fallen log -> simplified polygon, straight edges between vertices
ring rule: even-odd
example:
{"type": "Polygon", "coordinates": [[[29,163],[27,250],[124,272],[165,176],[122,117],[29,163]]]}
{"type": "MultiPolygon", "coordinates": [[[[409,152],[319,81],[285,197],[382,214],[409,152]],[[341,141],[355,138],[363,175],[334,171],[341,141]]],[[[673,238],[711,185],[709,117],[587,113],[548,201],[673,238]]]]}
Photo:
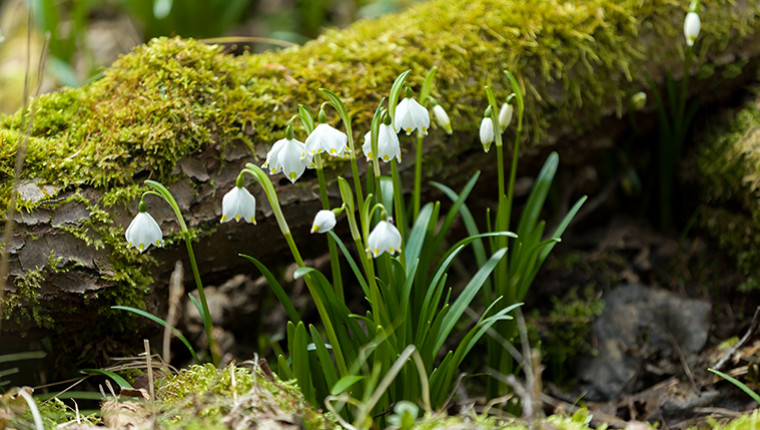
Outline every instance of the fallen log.
{"type": "MultiPolygon", "coordinates": [[[[450,137],[435,129],[426,140],[425,172],[428,179],[446,177],[446,183],[459,183],[476,169],[495,169],[494,155],[483,155],[476,136],[486,102],[483,86],[488,84],[503,100],[509,86],[501,71],[507,69],[516,75],[526,95],[525,162],[529,165],[543,161],[532,148],[552,147],[563,153],[563,163],[581,165],[587,152],[611,145],[626,126],[619,118],[630,96],[646,87],[646,73],[660,84],[668,70],[680,71],[684,44],[682,30],[685,7],[666,0],[630,1],[461,1],[437,0],[415,6],[402,14],[357,23],[346,30],[331,30],[306,45],[274,52],[233,56],[220,47],[189,40],[158,38],[119,59],[99,80],[81,88],[40,96],[20,185],[19,224],[7,249],[11,254],[10,276],[2,304],[2,332],[70,332],[83,329],[114,331],[124,327],[123,314],[114,315],[108,307],[117,304],[159,309],[174,261],[185,256],[170,207],[149,197],[149,210],[163,228],[168,246],[142,254],[126,248],[123,231],[136,212],[144,178],[165,182],[176,196],[196,239],[196,253],[205,281],[212,282],[252,268],[237,253],[253,253],[268,262],[281,261],[288,252],[259,188],[249,187],[259,202],[258,226],[236,223],[219,224],[222,195],[232,187],[237,174],[246,161],[262,162],[270,145],[283,136],[286,122],[302,103],[314,112],[324,100],[317,89],[327,87],[342,97],[352,116],[355,139],[363,137],[375,108],[398,73],[411,68],[409,80],[416,92],[428,68],[438,67],[433,95],[449,112],[456,132],[450,137]]],[[[698,41],[693,69],[730,67],[759,57],[760,35],[756,24],[760,8],[756,2],[720,0],[702,7],[703,32],[698,41]]],[[[325,247],[323,239],[316,240],[306,233],[319,204],[312,177],[293,185],[281,180],[277,187],[297,242],[313,253],[325,247]]],[[[5,208],[12,190],[13,162],[22,133],[22,112],[1,120],[0,131],[0,207],[5,208]]],[[[343,172],[345,166],[334,164],[333,173],[343,172]]],[[[402,167],[406,173],[412,164],[404,159],[402,167]]]]}

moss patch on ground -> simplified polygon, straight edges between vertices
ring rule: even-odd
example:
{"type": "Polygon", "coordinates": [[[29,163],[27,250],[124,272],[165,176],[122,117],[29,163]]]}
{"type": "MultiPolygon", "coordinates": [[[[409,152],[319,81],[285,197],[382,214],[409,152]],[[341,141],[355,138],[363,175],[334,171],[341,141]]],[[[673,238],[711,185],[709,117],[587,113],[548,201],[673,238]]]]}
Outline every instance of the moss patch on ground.
{"type": "MultiPolygon", "coordinates": [[[[642,68],[665,63],[681,54],[682,20],[686,5],[671,0],[473,1],[436,0],[415,6],[403,14],[357,23],[344,31],[331,30],[307,45],[259,55],[228,56],[221,47],[184,39],[157,39],[114,62],[101,79],[79,89],[69,89],[38,97],[22,180],[53,187],[42,199],[19,202],[25,214],[60,207],[61,198],[88,188],[87,205],[94,220],[77,231],[84,247],[104,246],[110,257],[109,277],[116,285],[107,292],[117,304],[139,304],[152,281],[143,268],[152,264],[151,258],[124,249],[123,227],[111,215],[139,196],[142,180],[149,178],[170,184],[185,176],[175,168],[180,159],[212,149],[220,152],[233,142],[248,144],[253,159],[281,137],[289,118],[302,103],[314,111],[324,99],[317,90],[325,85],[344,98],[352,117],[357,139],[366,131],[374,108],[399,73],[411,68],[409,82],[417,91],[429,67],[439,67],[433,95],[448,109],[460,138],[434,147],[426,171],[430,175],[446,165],[446,159],[471,147],[486,102],[483,85],[490,85],[500,97],[506,96],[507,82],[501,71],[507,68],[515,74],[526,92],[526,143],[542,144],[552,126],[578,132],[592,128],[612,105],[619,113],[629,96],[644,86],[642,68]]],[[[719,0],[703,7],[704,28],[698,47],[697,65],[709,61],[705,55],[755,36],[760,4],[735,7],[730,0],[719,0]]],[[[5,208],[11,192],[14,160],[24,129],[23,111],[0,120],[0,207],[5,208]]],[[[5,317],[19,306],[36,307],[36,303],[18,297],[36,297],[44,279],[27,290],[8,294],[9,303],[20,303],[15,307],[4,307],[5,317]]]]}

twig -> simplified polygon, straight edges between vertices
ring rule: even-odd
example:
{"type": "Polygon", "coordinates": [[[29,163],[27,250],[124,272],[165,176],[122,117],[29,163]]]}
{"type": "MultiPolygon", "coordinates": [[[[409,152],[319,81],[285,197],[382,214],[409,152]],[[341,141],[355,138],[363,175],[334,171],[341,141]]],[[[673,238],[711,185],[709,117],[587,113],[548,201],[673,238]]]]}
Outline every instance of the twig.
{"type": "Polygon", "coordinates": [[[735,353],[741,347],[748,341],[757,330],[760,323],[759,319],[760,317],[760,306],[758,306],[755,311],[751,324],[747,331],[740,341],[735,344],[724,357],[721,358],[712,368],[716,370],[721,370],[722,368],[735,353]]]}
{"type": "Polygon", "coordinates": [[[184,296],[183,277],[183,263],[178,259],[175,264],[175,268],[170,277],[169,286],[169,306],[163,336],[163,361],[168,364],[171,362],[171,339],[172,329],[175,325],[177,321],[177,312],[180,302],[180,298],[184,296]]]}
{"type": "Polygon", "coordinates": [[[146,363],[148,376],[149,391],[150,397],[150,401],[154,401],[155,399],[154,387],[153,374],[152,363],[150,349],[150,344],[148,339],[144,339],[144,343],[146,359],[146,363]]]}
{"type": "Polygon", "coordinates": [[[689,381],[695,393],[699,395],[701,391],[699,387],[698,387],[691,371],[684,354],[677,341],[670,331],[666,329],[666,333],[674,348],[679,358],[680,362],[689,381]]]}

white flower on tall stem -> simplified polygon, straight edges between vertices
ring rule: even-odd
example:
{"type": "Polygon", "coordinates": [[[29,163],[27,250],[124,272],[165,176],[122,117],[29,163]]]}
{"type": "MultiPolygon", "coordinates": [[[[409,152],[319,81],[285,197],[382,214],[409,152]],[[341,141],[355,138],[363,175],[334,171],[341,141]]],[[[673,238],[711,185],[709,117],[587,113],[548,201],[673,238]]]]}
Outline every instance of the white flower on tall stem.
{"type": "Polygon", "coordinates": [[[701,23],[699,15],[694,11],[690,11],[686,16],[684,23],[684,35],[686,39],[686,42],[689,47],[693,46],[700,32],[701,27],[701,23]]]}
{"type": "Polygon", "coordinates": [[[407,87],[406,97],[396,106],[394,120],[394,127],[397,132],[402,130],[409,136],[415,128],[425,135],[427,135],[430,123],[429,111],[411,97],[411,90],[407,87]]]}
{"type": "Polygon", "coordinates": [[[241,218],[250,223],[256,224],[255,213],[256,199],[243,185],[242,175],[240,175],[234,188],[224,195],[222,202],[222,216],[220,222],[224,223],[235,219],[237,223],[241,218]]]}
{"type": "Polygon", "coordinates": [[[480,127],[479,134],[482,145],[485,152],[489,152],[491,145],[495,138],[494,126],[493,121],[491,117],[491,110],[490,105],[485,111],[480,127]]]}
{"type": "Polygon", "coordinates": [[[268,169],[270,175],[282,172],[291,182],[295,182],[301,176],[308,165],[311,164],[311,157],[301,158],[304,151],[304,143],[294,139],[292,127],[289,123],[286,133],[286,138],[278,140],[272,147],[267,155],[266,162],[261,166],[268,169]]]}
{"type": "Polygon", "coordinates": [[[507,129],[510,124],[512,120],[514,109],[511,103],[504,103],[501,107],[499,113],[499,128],[502,133],[507,129]]]}
{"type": "Polygon", "coordinates": [[[447,113],[443,107],[436,103],[433,107],[433,113],[435,118],[437,122],[445,131],[449,135],[453,133],[452,126],[449,117],[447,113]]]}
{"type": "Polygon", "coordinates": [[[391,222],[383,220],[378,223],[369,235],[367,242],[368,246],[367,251],[371,253],[374,258],[376,258],[386,252],[392,255],[401,250],[402,239],[399,231],[391,222]]]}
{"type": "Polygon", "coordinates": [[[162,232],[159,226],[155,220],[146,210],[146,205],[142,199],[139,205],[139,212],[131,222],[125,233],[125,237],[128,243],[128,247],[133,247],[139,250],[141,253],[146,250],[152,245],[160,247],[163,246],[162,232]]]}
{"type": "MultiPolygon", "coordinates": [[[[379,159],[388,162],[395,157],[398,162],[401,162],[401,158],[400,143],[397,135],[393,129],[389,124],[381,123],[378,130],[378,140],[377,147],[379,159]]],[[[368,161],[372,160],[374,156],[371,144],[371,130],[364,135],[364,143],[362,146],[362,150],[368,161]]]]}
{"type": "Polygon", "coordinates": [[[349,154],[350,150],[347,143],[348,142],[347,135],[326,123],[326,117],[324,110],[320,110],[318,117],[318,124],[307,138],[305,142],[304,150],[301,155],[302,160],[312,157],[317,154],[324,152],[332,156],[343,157],[349,154]]]}
{"type": "Polygon", "coordinates": [[[337,222],[335,213],[331,210],[319,210],[314,219],[313,224],[311,229],[311,233],[325,233],[333,229],[337,222]]]}

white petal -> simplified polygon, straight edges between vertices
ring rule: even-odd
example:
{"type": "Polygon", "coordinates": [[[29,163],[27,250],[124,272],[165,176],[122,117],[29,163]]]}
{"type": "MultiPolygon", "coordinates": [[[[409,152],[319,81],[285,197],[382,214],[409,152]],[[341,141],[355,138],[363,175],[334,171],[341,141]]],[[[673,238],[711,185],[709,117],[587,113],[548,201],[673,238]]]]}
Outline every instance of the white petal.
{"type": "Polygon", "coordinates": [[[700,18],[698,14],[694,12],[689,12],[686,16],[684,23],[684,33],[688,47],[693,45],[700,32],[701,28],[701,22],[700,18]]]}
{"type": "Polygon", "coordinates": [[[145,251],[152,245],[163,246],[162,232],[157,223],[151,215],[146,212],[139,212],[131,222],[126,231],[125,236],[128,243],[128,247],[134,247],[141,252],[145,251]]]}
{"type": "Polygon", "coordinates": [[[449,117],[445,110],[442,106],[436,104],[433,108],[433,113],[436,120],[439,125],[444,129],[447,134],[452,134],[453,131],[449,117]]]}
{"type": "Polygon", "coordinates": [[[304,144],[294,139],[287,141],[277,155],[277,160],[276,162],[278,171],[280,171],[294,183],[303,173],[306,167],[311,161],[311,157],[308,156],[304,158],[300,158],[304,152],[304,144]]]}
{"type": "Polygon", "coordinates": [[[267,155],[265,163],[261,166],[268,169],[270,175],[278,172],[278,168],[276,165],[277,155],[285,144],[288,139],[280,139],[273,145],[267,155]]]}
{"type": "Polygon", "coordinates": [[[255,199],[246,188],[238,188],[237,186],[224,195],[222,203],[222,210],[223,214],[221,220],[222,223],[230,221],[234,219],[238,221],[243,218],[246,222],[256,224],[255,215],[255,199]]]}
{"type": "Polygon", "coordinates": [[[344,133],[325,123],[318,125],[307,138],[305,144],[304,158],[309,155],[313,155],[324,152],[334,156],[340,156],[346,152],[347,142],[347,137],[344,133]]]}
{"type": "Polygon", "coordinates": [[[500,131],[503,133],[510,124],[512,120],[514,109],[512,105],[508,103],[504,103],[501,107],[499,113],[499,123],[500,131]]]}
{"type": "Polygon", "coordinates": [[[367,161],[371,161],[373,157],[373,155],[371,145],[371,131],[365,134],[364,138],[364,142],[362,146],[362,151],[366,157],[367,161]]]}
{"type": "Polygon", "coordinates": [[[488,152],[490,149],[491,143],[493,142],[495,137],[494,133],[493,120],[489,117],[484,117],[481,123],[479,135],[480,135],[480,139],[485,151],[488,152]]]}
{"type": "Polygon", "coordinates": [[[418,130],[426,135],[429,128],[430,117],[427,110],[423,107],[415,100],[411,98],[404,98],[396,107],[394,122],[394,126],[396,130],[402,130],[409,136],[414,129],[418,130]]]}
{"type": "Polygon", "coordinates": [[[368,248],[370,253],[375,257],[381,255],[385,252],[392,254],[400,251],[402,241],[400,233],[394,225],[386,221],[380,221],[375,227],[368,237],[368,248]]]}
{"type": "Polygon", "coordinates": [[[401,160],[400,145],[397,134],[395,132],[392,127],[384,124],[380,124],[378,136],[378,155],[381,160],[388,162],[395,157],[400,162],[401,160]]]}
{"type": "Polygon", "coordinates": [[[311,233],[325,233],[333,229],[337,222],[335,214],[332,210],[320,210],[316,215],[313,222],[311,233]]]}

